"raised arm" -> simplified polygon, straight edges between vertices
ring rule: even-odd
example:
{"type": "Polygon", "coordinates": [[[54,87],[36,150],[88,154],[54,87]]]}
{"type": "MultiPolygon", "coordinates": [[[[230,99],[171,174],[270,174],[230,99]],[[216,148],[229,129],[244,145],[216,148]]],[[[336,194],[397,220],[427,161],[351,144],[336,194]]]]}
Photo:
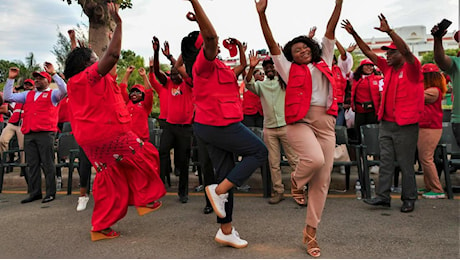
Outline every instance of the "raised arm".
{"type": "Polygon", "coordinates": [[[72,28],[71,30],[68,30],[68,34],[70,39],[71,46],[71,50],[73,50],[77,47],[77,43],[76,39],[75,32],[72,28]]]}
{"type": "Polygon", "coordinates": [[[259,63],[260,61],[256,54],[255,55],[254,50],[251,50],[249,53],[249,62],[250,62],[249,66],[250,66],[245,78],[246,82],[250,82],[252,80],[255,68],[259,63]]]}
{"type": "Polygon", "coordinates": [[[126,70],[126,71],[120,83],[122,84],[126,84],[128,87],[128,82],[131,75],[135,68],[133,65],[130,65],[126,70]]]}
{"type": "Polygon", "coordinates": [[[239,50],[240,58],[240,64],[233,69],[234,72],[237,78],[238,78],[240,74],[244,71],[247,66],[247,62],[245,53],[245,49],[246,49],[242,43],[238,40],[234,38],[229,38],[229,40],[237,45],[239,50]]]}
{"type": "Polygon", "coordinates": [[[176,60],[170,52],[169,45],[168,41],[165,41],[164,44],[164,48],[162,48],[162,52],[166,58],[170,61],[171,66],[175,66],[176,60]]]}
{"type": "Polygon", "coordinates": [[[281,51],[276,42],[271,31],[270,27],[269,27],[267,18],[265,13],[267,6],[267,1],[269,0],[258,0],[260,1],[255,0],[256,8],[258,13],[261,26],[264,37],[270,51],[271,55],[280,55],[281,51]]]}
{"type": "Polygon", "coordinates": [[[392,29],[390,27],[388,24],[387,20],[383,14],[380,14],[378,17],[380,21],[380,27],[374,27],[374,29],[387,33],[390,37],[394,43],[398,50],[408,63],[413,64],[415,61],[415,57],[410,50],[408,46],[400,36],[392,29]]]}
{"type": "Polygon", "coordinates": [[[335,44],[340,54],[340,58],[343,60],[347,59],[346,58],[346,51],[339,41],[337,39],[335,43],[335,44]]]}
{"type": "Polygon", "coordinates": [[[147,74],[146,76],[146,72],[144,68],[142,67],[141,66],[138,70],[139,75],[141,76],[143,80],[144,87],[147,91],[147,89],[151,89],[152,87],[150,83],[147,74]]]}
{"type": "Polygon", "coordinates": [[[335,30],[339,20],[341,12],[343,0],[336,0],[336,4],[332,14],[328,22],[326,29],[325,37],[332,40],[335,39],[335,30]]]}
{"type": "Polygon", "coordinates": [[[365,55],[375,64],[377,63],[378,57],[362,39],[354,29],[350,22],[346,19],[342,21],[341,25],[348,33],[352,35],[356,42],[358,46],[364,54],[365,55]]]}
{"type": "Polygon", "coordinates": [[[452,59],[448,56],[445,53],[442,43],[442,37],[447,33],[447,29],[441,34],[438,37],[436,33],[439,29],[437,24],[432,28],[431,33],[434,38],[434,60],[441,70],[445,71],[449,70],[452,66],[452,59]]]}
{"type": "Polygon", "coordinates": [[[159,41],[157,37],[153,36],[152,45],[152,47],[154,51],[154,57],[153,70],[155,75],[159,81],[162,85],[166,85],[167,81],[167,76],[160,70],[159,57],[159,49],[160,49],[159,45],[159,41]]]}
{"type": "Polygon", "coordinates": [[[107,7],[110,14],[113,20],[116,24],[116,26],[113,33],[112,38],[104,55],[100,60],[98,64],[98,73],[103,76],[110,72],[114,66],[115,66],[119,59],[121,51],[122,33],[122,21],[118,13],[118,7],[113,3],[107,3],[107,7]]]}
{"type": "Polygon", "coordinates": [[[199,26],[201,35],[202,35],[204,46],[204,54],[207,60],[212,61],[217,57],[218,51],[218,37],[216,32],[212,24],[203,9],[198,0],[189,0],[194,8],[195,18],[199,26]]]}

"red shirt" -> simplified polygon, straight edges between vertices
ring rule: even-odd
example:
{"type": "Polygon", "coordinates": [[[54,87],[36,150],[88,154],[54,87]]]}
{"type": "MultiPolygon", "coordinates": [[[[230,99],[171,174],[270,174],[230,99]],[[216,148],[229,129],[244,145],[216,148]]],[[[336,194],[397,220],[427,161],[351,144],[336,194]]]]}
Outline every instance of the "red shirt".
{"type": "Polygon", "coordinates": [[[58,108],[59,110],[58,119],[58,123],[69,122],[70,120],[68,109],[68,97],[65,97],[64,99],[60,101],[58,108]]]}
{"type": "Polygon", "coordinates": [[[192,91],[190,79],[189,77],[188,80],[184,79],[181,84],[177,85],[168,77],[165,87],[168,89],[167,94],[168,112],[166,122],[173,124],[191,124],[193,120],[194,105],[193,104],[192,91]]]}
{"type": "Polygon", "coordinates": [[[424,105],[424,95],[423,74],[422,74],[420,61],[414,57],[414,64],[410,64],[406,61],[401,68],[397,70],[387,64],[386,59],[378,56],[377,66],[380,68],[384,75],[384,85],[378,119],[391,122],[395,122],[399,125],[405,125],[418,123],[423,111],[424,105]]]}
{"type": "Polygon", "coordinates": [[[220,60],[216,59],[209,61],[205,58],[203,48],[197,56],[193,69],[193,90],[195,98],[196,111],[195,118],[195,122],[207,125],[218,126],[226,126],[243,120],[242,102],[240,97],[239,88],[236,77],[233,71],[220,60]]]}
{"type": "Polygon", "coordinates": [[[442,129],[443,110],[442,109],[442,99],[443,99],[441,90],[437,87],[431,87],[434,88],[438,91],[438,97],[436,101],[432,103],[425,103],[423,115],[419,122],[420,128],[441,129],[442,129]]]}
{"type": "Polygon", "coordinates": [[[107,142],[107,140],[111,140],[121,135],[131,131],[131,117],[123,99],[122,92],[114,77],[109,74],[102,77],[97,71],[97,62],[78,74],[70,78],[67,85],[68,90],[70,118],[73,133],[77,141],[81,146],[107,142]]]}
{"type": "Polygon", "coordinates": [[[167,92],[168,92],[167,88],[160,84],[156,79],[154,73],[149,73],[149,81],[152,86],[152,87],[157,93],[159,98],[160,106],[160,115],[157,117],[160,119],[166,119],[168,114],[168,103],[167,92]]]}
{"type": "Polygon", "coordinates": [[[246,89],[244,89],[243,96],[243,111],[244,115],[253,115],[257,113],[261,115],[263,115],[262,105],[261,104],[260,97],[250,91],[246,89]]]}

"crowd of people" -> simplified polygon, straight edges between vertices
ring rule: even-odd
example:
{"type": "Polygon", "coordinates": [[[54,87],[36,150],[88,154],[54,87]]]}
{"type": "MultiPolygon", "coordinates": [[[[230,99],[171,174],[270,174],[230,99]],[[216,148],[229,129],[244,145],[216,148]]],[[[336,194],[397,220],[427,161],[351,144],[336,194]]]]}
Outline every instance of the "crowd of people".
{"type": "MultiPolygon", "coordinates": [[[[220,227],[214,239],[219,243],[237,248],[247,247],[248,242],[240,237],[233,224],[234,188],[243,185],[256,169],[268,161],[274,193],[267,203],[277,204],[284,200],[285,190],[281,175],[280,156],[285,156],[290,166],[291,194],[296,204],[307,207],[303,238],[309,256],[320,257],[321,250],[316,236],[326,201],[333,168],[336,125],[346,125],[345,113],[354,112],[353,128],[359,133],[360,125],[379,124],[380,162],[377,196],[363,200],[369,205],[391,207],[390,194],[396,159],[402,173],[401,213],[413,212],[419,191],[424,198],[439,199],[445,197],[433,160],[434,152],[442,134],[442,100],[447,90],[446,74],[452,81],[454,96],[460,90],[460,58],[445,55],[442,43],[446,31],[438,32],[438,25],[433,26],[435,63],[422,65],[404,41],[391,27],[383,14],[379,15],[380,26],[375,29],[391,37],[391,44],[382,47],[387,56],[380,57],[364,42],[347,19],[340,24],[357,42],[345,50],[335,36],[344,0],[337,0],[320,42],[315,37],[316,26],[309,34],[297,36],[281,47],[273,36],[266,14],[268,0],[255,1],[255,6],[269,53],[263,61],[252,49],[247,60],[246,45],[236,38],[225,39],[223,44],[233,56],[239,54],[239,65],[231,69],[219,59],[219,36],[198,0],[190,0],[194,12],[189,12],[185,17],[198,25],[199,30],[191,32],[181,40],[181,53],[175,59],[166,41],[161,49],[159,39],[154,36],[152,42],[153,53],[148,74],[145,68],[137,68],[142,84],[128,85],[129,76],[137,69],[133,66],[128,67],[120,83],[117,82],[116,70],[121,50],[122,22],[115,4],[107,3],[109,12],[116,25],[105,53],[100,59],[91,49],[81,44],[77,46],[74,31],[69,31],[72,49],[67,58],[63,75],[59,75],[52,64],[45,62],[44,71],[33,73],[34,80],[28,79],[14,87],[20,69],[11,67],[2,97],[13,112],[0,137],[0,151],[5,151],[13,135],[17,136],[19,147],[26,152],[20,159],[28,164],[28,170],[24,173],[28,186],[28,197],[20,202],[27,203],[41,199],[44,204],[56,198],[56,175],[53,146],[59,125],[66,121],[70,122],[73,134],[80,147],[80,194],[77,211],[85,210],[88,199],[88,182],[92,165],[97,173],[93,185],[94,207],[90,234],[93,241],[115,238],[120,234],[110,227],[126,215],[128,206],[133,205],[141,216],[159,209],[165,192],[166,177],[171,171],[170,149],[174,149],[174,164],[179,173],[178,198],[181,203],[187,203],[189,166],[192,140],[198,145],[198,158],[205,181],[206,214],[215,212],[220,227]],[[160,102],[161,145],[157,150],[149,141],[148,118],[152,109],[155,92],[160,102]],[[424,176],[425,190],[418,191],[415,179],[414,162],[417,150],[424,176]],[[171,63],[170,72],[161,72],[159,61],[160,50],[171,63]],[[354,71],[352,53],[357,46],[365,56],[354,71]],[[263,127],[263,140],[254,134],[248,127],[263,127]],[[46,193],[43,199],[41,187],[41,170],[45,173],[46,193]],[[57,89],[49,88],[52,79],[58,85],[57,89]],[[339,50],[340,56],[334,57],[335,46],[339,50]]],[[[460,101],[454,98],[452,114],[453,129],[460,145],[460,101]]]]}

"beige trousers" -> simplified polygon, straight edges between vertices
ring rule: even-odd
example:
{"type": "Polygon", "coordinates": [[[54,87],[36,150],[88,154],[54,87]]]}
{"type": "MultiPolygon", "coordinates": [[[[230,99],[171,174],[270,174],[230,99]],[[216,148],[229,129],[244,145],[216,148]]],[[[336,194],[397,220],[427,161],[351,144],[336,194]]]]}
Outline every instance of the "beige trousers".
{"type": "Polygon", "coordinates": [[[422,167],[424,178],[425,188],[426,190],[438,193],[444,193],[443,189],[438,176],[436,167],[434,163],[434,153],[442,134],[442,129],[419,128],[419,136],[417,145],[418,151],[418,155],[420,163],[422,167]]]}
{"type": "Polygon", "coordinates": [[[284,194],[284,186],[282,182],[282,173],[280,164],[281,160],[281,144],[289,164],[291,169],[290,168],[291,173],[296,167],[298,159],[297,155],[289,144],[287,138],[287,126],[277,128],[264,128],[264,141],[266,146],[268,150],[268,156],[270,168],[271,178],[273,186],[274,191],[280,194],[284,194]]]}
{"type": "MultiPolygon", "coordinates": [[[[19,149],[22,150],[24,149],[24,136],[22,132],[21,131],[21,126],[17,126],[10,123],[8,123],[6,127],[3,130],[0,136],[0,154],[2,159],[3,157],[3,152],[9,149],[9,143],[12,138],[16,134],[18,142],[19,149]]],[[[20,154],[21,159],[20,163],[25,163],[25,157],[24,152],[21,152],[21,156],[20,154]]]]}
{"type": "Polygon", "coordinates": [[[298,123],[287,125],[287,133],[288,141],[300,159],[292,176],[298,187],[302,187],[308,183],[308,202],[306,220],[306,224],[314,228],[319,224],[325,204],[330,183],[333,161],[335,145],[335,118],[327,114],[325,107],[311,106],[305,118],[303,119],[304,123],[298,123]]]}

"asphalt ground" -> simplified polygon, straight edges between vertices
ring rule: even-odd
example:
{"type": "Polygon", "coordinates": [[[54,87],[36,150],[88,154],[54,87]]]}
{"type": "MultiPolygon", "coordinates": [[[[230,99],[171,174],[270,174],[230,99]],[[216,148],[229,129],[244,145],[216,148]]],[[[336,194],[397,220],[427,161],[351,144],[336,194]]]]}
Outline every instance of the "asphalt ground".
{"type": "MultiPolygon", "coordinates": [[[[78,195],[78,188],[69,196],[63,190],[57,194],[57,199],[44,205],[39,201],[26,204],[19,204],[26,197],[25,186],[12,185],[11,179],[17,178],[16,183],[21,183],[18,171],[5,175],[4,191],[0,195],[0,258],[154,258],[207,258],[234,258],[309,258],[302,242],[302,230],[305,222],[306,208],[296,205],[286,190],[287,199],[276,205],[269,205],[260,191],[260,173],[254,173],[248,183],[252,188],[247,192],[240,191],[236,194],[233,222],[241,237],[249,242],[248,248],[238,249],[222,246],[213,240],[219,227],[214,213],[205,216],[202,212],[205,202],[203,192],[192,192],[197,182],[194,176],[190,174],[190,198],[187,204],[180,203],[175,192],[177,178],[172,176],[173,185],[163,199],[163,205],[158,211],[139,217],[134,207],[130,207],[126,216],[112,227],[122,233],[119,238],[94,242],[90,240],[91,217],[94,200],[90,199],[87,210],[80,212],[75,211],[78,195]]],[[[460,198],[457,193],[454,200],[430,200],[421,198],[415,203],[415,212],[403,213],[399,211],[401,204],[398,193],[393,193],[392,208],[372,207],[355,198],[354,191],[343,191],[344,177],[334,172],[331,185],[333,189],[328,197],[317,235],[323,258],[441,258],[460,259],[460,198]]],[[[74,177],[78,187],[78,173],[74,177]]],[[[289,174],[283,174],[283,179],[287,179],[289,174]]]]}

